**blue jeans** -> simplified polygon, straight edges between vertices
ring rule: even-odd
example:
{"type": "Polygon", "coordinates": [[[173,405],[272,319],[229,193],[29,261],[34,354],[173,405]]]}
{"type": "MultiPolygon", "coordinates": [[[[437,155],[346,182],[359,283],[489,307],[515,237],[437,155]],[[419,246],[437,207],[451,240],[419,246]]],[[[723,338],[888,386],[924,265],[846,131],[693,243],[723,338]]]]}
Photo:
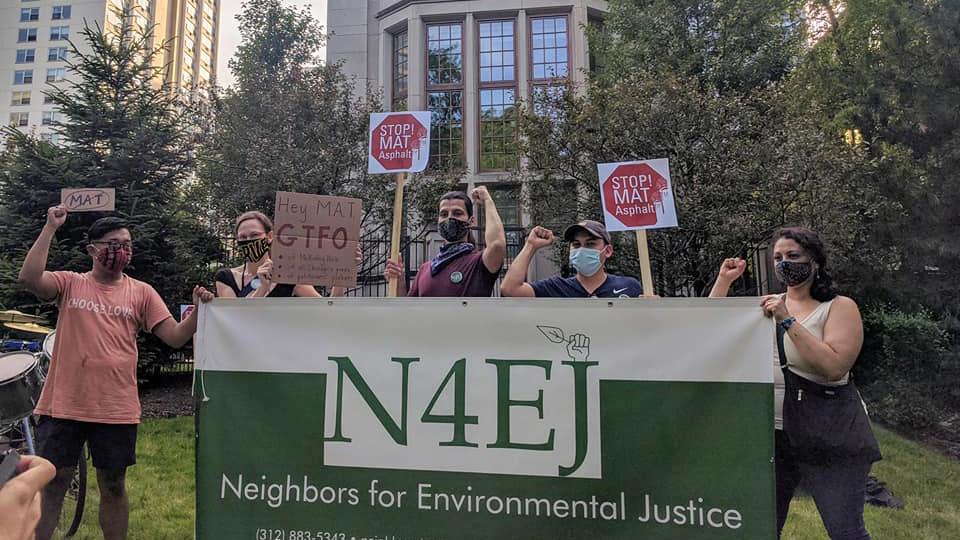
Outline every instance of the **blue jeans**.
{"type": "Polygon", "coordinates": [[[775,444],[776,466],[776,502],[778,539],[785,523],[790,503],[801,480],[810,491],[831,540],[870,540],[870,536],[865,527],[863,516],[866,480],[872,464],[866,461],[813,464],[803,462],[790,452],[785,433],[776,429],[775,444]]]}

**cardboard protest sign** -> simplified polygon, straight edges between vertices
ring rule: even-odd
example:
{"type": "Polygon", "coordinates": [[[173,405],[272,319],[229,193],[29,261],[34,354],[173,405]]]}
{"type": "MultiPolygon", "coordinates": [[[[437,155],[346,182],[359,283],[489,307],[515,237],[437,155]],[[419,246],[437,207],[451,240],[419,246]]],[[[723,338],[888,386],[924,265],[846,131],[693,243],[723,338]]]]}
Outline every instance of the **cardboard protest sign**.
{"type": "Polygon", "coordinates": [[[619,231],[676,227],[678,223],[667,159],[655,159],[651,160],[602,164],[598,164],[601,197],[607,231],[619,231]]]}
{"type": "Polygon", "coordinates": [[[362,201],[357,199],[286,192],[277,192],[274,217],[275,226],[274,233],[275,237],[271,247],[272,275],[275,283],[355,287],[357,276],[356,249],[359,242],[362,201]]]}
{"type": "Polygon", "coordinates": [[[773,385],[774,327],[750,298],[687,299],[504,303],[498,299],[433,298],[430,302],[368,298],[290,304],[289,299],[271,298],[256,302],[214,302],[202,305],[196,350],[198,391],[196,463],[196,538],[201,540],[273,538],[356,540],[552,540],[569,539],[748,540],[776,538],[774,483],[774,400],[773,385]],[[483,328],[483,339],[463,339],[463,328],[483,328]]]}
{"type": "Polygon", "coordinates": [[[368,171],[372,174],[407,172],[420,172],[425,170],[429,159],[430,141],[430,111],[416,111],[415,112],[375,113],[370,115],[369,136],[368,171]]]}
{"type": "Polygon", "coordinates": [[[61,190],[61,204],[65,206],[69,212],[115,211],[115,188],[65,188],[61,190]]]}

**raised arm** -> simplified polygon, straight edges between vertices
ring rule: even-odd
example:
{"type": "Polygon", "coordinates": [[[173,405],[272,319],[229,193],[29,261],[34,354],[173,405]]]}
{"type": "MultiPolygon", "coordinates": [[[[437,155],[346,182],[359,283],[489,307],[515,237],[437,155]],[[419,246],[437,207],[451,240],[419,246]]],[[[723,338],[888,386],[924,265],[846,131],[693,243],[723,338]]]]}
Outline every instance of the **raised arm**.
{"type": "Polygon", "coordinates": [[[478,205],[483,207],[485,223],[485,247],[482,257],[485,266],[489,272],[494,273],[500,271],[506,256],[506,241],[504,227],[492,197],[485,186],[480,186],[471,191],[471,197],[478,205]]]}
{"type": "Polygon", "coordinates": [[[512,297],[536,297],[535,290],[526,280],[530,263],[538,250],[554,243],[554,233],[548,229],[536,225],[530,232],[523,248],[512,262],[501,284],[501,295],[512,297]]]}
{"type": "Polygon", "coordinates": [[[744,273],[746,266],[746,261],[739,258],[728,258],[723,261],[719,271],[718,276],[708,297],[715,298],[719,298],[726,297],[733,282],[737,279],[744,273]]]}
{"type": "Polygon", "coordinates": [[[58,293],[57,284],[51,272],[46,271],[46,267],[50,245],[58,228],[63,225],[67,217],[67,211],[64,206],[60,205],[48,209],[46,222],[37,238],[27,254],[19,273],[19,281],[28,290],[32,292],[42,299],[47,300],[55,298],[58,293]]]}

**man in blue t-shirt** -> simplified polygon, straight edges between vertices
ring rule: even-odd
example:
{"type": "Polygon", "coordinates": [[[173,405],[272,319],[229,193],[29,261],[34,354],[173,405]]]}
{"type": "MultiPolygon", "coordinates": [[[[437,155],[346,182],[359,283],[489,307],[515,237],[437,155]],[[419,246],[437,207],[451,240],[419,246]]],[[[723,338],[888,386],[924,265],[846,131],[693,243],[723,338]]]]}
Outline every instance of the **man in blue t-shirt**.
{"type": "Polygon", "coordinates": [[[575,277],[564,278],[559,275],[531,283],[525,282],[530,262],[539,249],[552,245],[555,239],[553,232],[537,225],[529,234],[524,247],[511,264],[501,285],[501,295],[516,297],[562,297],[585,298],[589,297],[608,298],[643,296],[642,286],[636,278],[608,274],[605,269],[605,263],[614,253],[608,232],[601,223],[589,219],[566,228],[563,237],[570,247],[569,262],[576,273],[575,277]]]}

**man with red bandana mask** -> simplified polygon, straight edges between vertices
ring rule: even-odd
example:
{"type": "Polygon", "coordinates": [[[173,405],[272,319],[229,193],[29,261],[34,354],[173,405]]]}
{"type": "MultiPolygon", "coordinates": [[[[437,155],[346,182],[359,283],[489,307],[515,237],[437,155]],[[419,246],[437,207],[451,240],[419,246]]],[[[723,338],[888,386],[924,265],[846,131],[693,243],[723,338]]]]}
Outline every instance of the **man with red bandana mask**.
{"type": "MultiPolygon", "coordinates": [[[[171,347],[178,348],[186,344],[196,331],[197,317],[196,309],[178,324],[154,288],[123,273],[133,254],[131,234],[123,220],[115,217],[102,218],[93,223],[88,232],[86,250],[92,260],[92,269],[84,274],[62,271],[45,271],[49,248],[56,231],[67,219],[67,208],[59,206],[48,209],[46,224],[27,255],[19,274],[20,283],[42,299],[56,299],[59,309],[57,332],[51,364],[35,414],[41,415],[38,425],[39,454],[57,466],[57,476],[43,489],[42,516],[37,531],[37,539],[48,540],[56,527],[64,497],[84,443],[88,445],[100,488],[100,523],[104,539],[126,539],[128,527],[128,502],[125,486],[125,469],[135,463],[137,428],[141,412],[137,389],[137,334],[140,330],[151,332],[171,347]]],[[[193,289],[193,303],[211,301],[213,294],[198,286],[193,289]]]]}

